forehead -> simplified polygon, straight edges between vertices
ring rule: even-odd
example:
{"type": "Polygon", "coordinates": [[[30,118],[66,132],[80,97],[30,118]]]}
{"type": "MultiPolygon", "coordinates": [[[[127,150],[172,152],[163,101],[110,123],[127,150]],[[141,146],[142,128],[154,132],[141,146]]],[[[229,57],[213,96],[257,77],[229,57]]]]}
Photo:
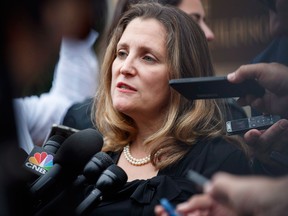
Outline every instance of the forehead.
{"type": "Polygon", "coordinates": [[[151,18],[146,19],[140,18],[135,18],[128,24],[123,33],[121,37],[119,42],[120,44],[124,42],[126,43],[128,42],[133,43],[137,42],[138,43],[145,42],[146,45],[157,46],[163,46],[163,43],[165,43],[167,33],[165,28],[162,23],[161,24],[158,20],[151,18]]]}
{"type": "Polygon", "coordinates": [[[203,15],[205,14],[203,6],[201,0],[182,0],[180,4],[177,7],[183,11],[188,14],[196,14],[194,13],[198,14],[203,15]]]}

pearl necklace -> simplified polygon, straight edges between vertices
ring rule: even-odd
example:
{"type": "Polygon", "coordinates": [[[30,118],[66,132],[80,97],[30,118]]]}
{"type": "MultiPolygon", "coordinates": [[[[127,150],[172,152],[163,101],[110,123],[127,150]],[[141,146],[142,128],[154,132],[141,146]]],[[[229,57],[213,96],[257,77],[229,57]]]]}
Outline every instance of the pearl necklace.
{"type": "Polygon", "coordinates": [[[129,145],[129,144],[125,146],[123,150],[124,156],[129,163],[135,166],[141,166],[146,164],[150,162],[150,155],[147,156],[143,158],[139,159],[133,157],[130,152],[129,145]]]}

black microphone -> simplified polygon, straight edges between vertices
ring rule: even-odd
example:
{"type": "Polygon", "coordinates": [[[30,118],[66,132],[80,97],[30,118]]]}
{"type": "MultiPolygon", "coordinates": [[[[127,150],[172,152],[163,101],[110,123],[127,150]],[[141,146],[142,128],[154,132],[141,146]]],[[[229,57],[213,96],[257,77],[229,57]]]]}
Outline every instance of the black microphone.
{"type": "Polygon", "coordinates": [[[73,186],[74,187],[78,187],[86,183],[94,184],[97,180],[103,171],[109,167],[110,165],[114,164],[114,162],[110,156],[107,153],[103,152],[97,152],[92,158],[86,165],[87,166],[84,167],[83,174],[78,176],[76,180],[74,181],[73,186]]]}
{"type": "Polygon", "coordinates": [[[61,190],[65,186],[74,181],[78,175],[82,172],[84,166],[91,158],[95,153],[100,151],[103,145],[103,140],[101,135],[94,129],[89,128],[89,129],[82,130],[75,133],[68,137],[62,144],[54,158],[54,164],[52,168],[44,175],[37,179],[35,183],[31,186],[30,191],[35,198],[45,198],[53,196],[61,190]]]}
{"type": "Polygon", "coordinates": [[[128,179],[127,175],[123,169],[118,166],[114,164],[112,164],[102,173],[96,183],[94,188],[90,193],[77,207],[75,212],[78,216],[86,214],[93,209],[91,208],[94,207],[99,204],[103,195],[110,193],[110,194],[116,192],[122,187],[124,186],[128,179]]]}
{"type": "Polygon", "coordinates": [[[51,136],[46,142],[46,143],[43,144],[43,148],[49,152],[52,153],[56,154],[61,145],[64,141],[66,138],[63,136],[55,134],[56,135],[51,136]]]}
{"type": "Polygon", "coordinates": [[[58,135],[54,135],[48,139],[46,143],[44,143],[43,147],[35,146],[34,147],[26,159],[24,163],[24,165],[25,169],[29,171],[31,175],[29,182],[31,182],[28,184],[31,184],[37,179],[41,176],[45,174],[52,168],[53,164],[53,160],[55,156],[56,153],[65,139],[65,137],[58,135]]]}
{"type": "Polygon", "coordinates": [[[58,214],[60,215],[62,214],[73,215],[75,214],[74,210],[81,200],[79,200],[79,194],[82,194],[85,189],[88,185],[95,184],[97,180],[104,170],[111,165],[115,163],[108,154],[104,152],[97,152],[85,166],[83,171],[72,184],[67,186],[61,193],[57,194],[54,198],[50,198],[47,203],[42,203],[41,208],[38,207],[39,210],[35,216],[45,216],[58,214]]]}

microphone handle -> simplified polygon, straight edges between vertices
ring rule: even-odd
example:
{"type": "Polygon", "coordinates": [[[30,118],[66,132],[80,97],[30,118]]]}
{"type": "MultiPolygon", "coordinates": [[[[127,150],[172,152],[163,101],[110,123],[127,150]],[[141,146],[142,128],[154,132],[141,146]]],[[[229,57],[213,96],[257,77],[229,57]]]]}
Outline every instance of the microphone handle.
{"type": "Polygon", "coordinates": [[[91,192],[78,206],[75,211],[77,216],[79,216],[83,215],[87,213],[87,211],[91,210],[91,206],[94,206],[97,202],[101,201],[102,193],[99,189],[96,188],[91,191],[91,192]]]}
{"type": "MultiPolygon", "coordinates": [[[[42,195],[48,192],[48,189],[46,188],[50,188],[55,182],[56,181],[55,178],[50,177],[55,175],[43,175],[34,182],[30,189],[30,191],[33,195],[37,197],[42,195]]],[[[54,174],[54,172],[56,177],[58,172],[59,174],[62,169],[62,167],[57,164],[54,164],[53,168],[50,171],[49,169],[49,174],[52,173],[54,174]]]]}
{"type": "Polygon", "coordinates": [[[86,177],[83,175],[79,175],[72,184],[73,187],[79,187],[85,183],[86,181],[86,177]]]}

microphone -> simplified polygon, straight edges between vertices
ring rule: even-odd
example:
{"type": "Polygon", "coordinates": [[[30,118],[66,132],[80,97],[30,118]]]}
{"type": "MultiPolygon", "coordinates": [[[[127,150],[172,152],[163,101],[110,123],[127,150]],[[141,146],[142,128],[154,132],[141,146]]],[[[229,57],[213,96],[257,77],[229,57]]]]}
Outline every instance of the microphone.
{"type": "Polygon", "coordinates": [[[78,176],[76,180],[74,181],[73,186],[75,187],[79,187],[79,186],[84,184],[85,183],[90,183],[92,184],[96,182],[102,172],[106,169],[111,165],[115,163],[114,162],[110,156],[107,153],[103,152],[97,152],[92,158],[86,165],[84,168],[83,173],[83,174],[78,176]]]}
{"type": "Polygon", "coordinates": [[[43,148],[49,152],[52,153],[56,154],[61,145],[64,141],[66,138],[60,135],[54,134],[56,135],[51,136],[47,141],[48,142],[44,143],[43,148]]]}
{"type": "Polygon", "coordinates": [[[42,148],[38,146],[34,146],[34,147],[26,159],[24,163],[24,165],[25,169],[29,171],[31,175],[30,180],[30,182],[34,182],[36,179],[45,174],[52,168],[53,164],[53,160],[56,153],[65,139],[63,136],[57,135],[53,135],[53,136],[49,138],[42,148]]]}
{"type": "Polygon", "coordinates": [[[61,193],[57,194],[55,198],[49,200],[47,204],[43,203],[40,209],[35,216],[44,216],[48,215],[59,214],[61,208],[61,214],[73,215],[75,214],[74,210],[79,203],[80,202],[79,198],[79,194],[82,194],[84,189],[88,185],[95,184],[95,183],[103,171],[108,167],[114,163],[111,157],[107,153],[101,152],[97,152],[85,166],[82,174],[78,176],[76,180],[72,184],[67,186],[61,193]]]}
{"type": "Polygon", "coordinates": [[[39,198],[45,198],[53,196],[56,193],[65,185],[67,185],[75,179],[83,169],[84,166],[95,153],[100,151],[103,145],[103,140],[101,135],[94,129],[90,128],[83,130],[79,131],[69,136],[62,144],[54,158],[54,164],[52,168],[44,175],[37,179],[30,188],[30,191],[34,197],[39,198]]]}
{"type": "Polygon", "coordinates": [[[90,211],[92,207],[98,205],[101,200],[103,195],[113,192],[117,192],[120,188],[124,186],[128,179],[127,175],[123,169],[118,166],[114,164],[112,164],[102,173],[96,183],[94,188],[86,198],[77,206],[76,211],[75,211],[78,216],[86,214],[90,211]]]}

